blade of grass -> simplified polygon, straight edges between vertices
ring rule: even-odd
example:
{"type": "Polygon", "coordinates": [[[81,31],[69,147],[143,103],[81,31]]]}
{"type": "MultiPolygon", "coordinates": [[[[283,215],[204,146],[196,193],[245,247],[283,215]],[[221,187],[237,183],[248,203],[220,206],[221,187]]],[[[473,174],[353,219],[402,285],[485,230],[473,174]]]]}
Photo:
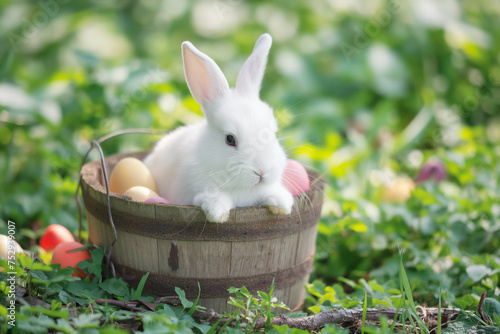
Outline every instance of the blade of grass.
{"type": "Polygon", "coordinates": [[[231,315],[227,321],[221,328],[219,332],[219,333],[223,333],[225,328],[227,327],[235,316],[233,315],[231,315]]]}
{"type": "Polygon", "coordinates": [[[410,321],[411,325],[414,329],[417,334],[417,325],[414,320],[411,311],[408,307],[409,306],[405,306],[405,312],[407,313],[408,317],[408,318],[410,321]]]}
{"type": "Polygon", "coordinates": [[[402,289],[404,289],[408,298],[408,311],[410,315],[410,320],[414,326],[413,318],[415,318],[422,333],[430,333],[427,327],[423,321],[418,315],[412,295],[412,291],[409,282],[403,263],[402,256],[400,262],[400,282],[402,285],[402,289]]]}
{"type": "Polygon", "coordinates": [[[438,313],[437,330],[437,334],[441,334],[442,319],[441,318],[441,304],[442,286],[442,281],[441,279],[439,292],[438,309],[438,313]]]}
{"type": "Polygon", "coordinates": [[[268,296],[267,304],[266,317],[266,324],[265,326],[266,330],[269,330],[271,326],[271,313],[272,299],[272,295],[274,291],[274,278],[273,278],[268,296]]]}
{"type": "Polygon", "coordinates": [[[0,76],[3,76],[8,70],[11,65],[13,58],[13,54],[12,50],[8,49],[2,54],[0,54],[0,76]]]}
{"type": "Polygon", "coordinates": [[[411,306],[414,302],[411,292],[411,289],[407,275],[404,267],[402,257],[400,260],[400,269],[399,273],[400,277],[400,283],[402,284],[402,288],[406,291],[407,298],[411,306]]]}
{"type": "Polygon", "coordinates": [[[365,326],[367,310],[367,292],[365,289],[365,296],[363,305],[362,322],[362,326],[361,328],[362,334],[366,333],[365,332],[365,326]]]}
{"type": "Polygon", "coordinates": [[[473,312],[468,310],[460,310],[460,313],[464,314],[470,317],[474,318],[474,320],[478,321],[481,325],[486,326],[488,326],[489,325],[485,322],[478,316],[473,312]]]}
{"type": "Polygon", "coordinates": [[[193,304],[190,309],[189,308],[188,314],[191,315],[195,312],[197,305],[198,302],[200,297],[201,291],[200,283],[198,281],[198,285],[199,291],[197,297],[193,303],[193,304]]]}
{"type": "Polygon", "coordinates": [[[138,285],[133,297],[133,300],[139,300],[141,296],[144,286],[149,275],[149,272],[142,277],[138,285]]]}
{"type": "Polygon", "coordinates": [[[388,319],[385,317],[381,317],[380,322],[380,332],[383,333],[387,333],[388,325],[388,319]]]}
{"type": "MultiPolygon", "coordinates": [[[[399,305],[397,308],[397,311],[393,319],[393,322],[390,328],[390,333],[393,333],[395,325],[396,325],[398,316],[400,312],[402,313],[402,309],[405,298],[405,293],[403,289],[399,305]]],[[[402,315],[401,313],[401,317],[403,324],[405,320],[403,317],[403,313],[402,315]]]]}
{"type": "Polygon", "coordinates": [[[216,330],[218,326],[222,319],[222,317],[220,317],[211,327],[207,332],[206,334],[211,334],[215,333],[216,330]]]}

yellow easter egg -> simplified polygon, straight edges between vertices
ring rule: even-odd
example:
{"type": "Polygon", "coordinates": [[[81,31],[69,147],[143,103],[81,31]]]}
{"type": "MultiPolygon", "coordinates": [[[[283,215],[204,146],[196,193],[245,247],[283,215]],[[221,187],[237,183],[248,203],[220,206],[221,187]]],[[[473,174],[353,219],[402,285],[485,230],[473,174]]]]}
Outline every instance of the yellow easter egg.
{"type": "Polygon", "coordinates": [[[160,196],[157,193],[150,189],[142,186],[134,186],[127,190],[124,194],[125,196],[129,196],[130,197],[135,201],[143,202],[152,197],[156,197],[160,196]]]}
{"type": "Polygon", "coordinates": [[[109,181],[110,191],[116,193],[123,195],[129,189],[135,186],[140,186],[148,188],[152,190],[156,193],[157,191],[157,186],[152,174],[143,162],[135,158],[128,157],[119,161],[114,168],[111,174],[109,181]]]}
{"type": "Polygon", "coordinates": [[[407,177],[399,177],[392,181],[390,185],[383,189],[382,194],[382,200],[385,202],[398,203],[402,203],[406,202],[415,188],[415,183],[411,178],[407,177]]]}

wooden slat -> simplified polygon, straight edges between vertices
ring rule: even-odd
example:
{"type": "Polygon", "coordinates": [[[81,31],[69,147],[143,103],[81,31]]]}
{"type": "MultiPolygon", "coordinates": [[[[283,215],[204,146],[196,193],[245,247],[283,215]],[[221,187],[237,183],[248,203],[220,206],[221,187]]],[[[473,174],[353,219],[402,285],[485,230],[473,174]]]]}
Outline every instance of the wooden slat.
{"type": "Polygon", "coordinates": [[[114,237],[111,229],[108,225],[104,224],[97,219],[90,213],[86,212],[87,221],[89,234],[89,241],[93,244],[97,245],[105,249],[107,249],[114,239],[114,237]]]}
{"type": "Polygon", "coordinates": [[[230,307],[227,303],[228,299],[224,298],[200,298],[198,304],[199,305],[206,307],[207,311],[208,309],[219,310],[215,312],[219,312],[222,313],[227,310],[229,312],[230,307]]]}
{"type": "Polygon", "coordinates": [[[158,273],[159,270],[158,265],[158,250],[157,239],[149,238],[144,237],[126,232],[120,231],[118,234],[118,238],[113,249],[112,258],[115,261],[121,264],[125,263],[129,266],[145,272],[158,273]]]}
{"type": "Polygon", "coordinates": [[[262,240],[247,242],[233,242],[230,265],[231,269],[230,276],[234,277],[243,276],[249,276],[278,271],[288,268],[294,265],[298,237],[296,233],[285,237],[268,240],[262,240]]]}
{"type": "Polygon", "coordinates": [[[309,228],[300,232],[298,235],[297,249],[296,253],[296,257],[294,263],[295,264],[299,263],[312,254],[314,254],[316,241],[317,231],[317,225],[314,225],[309,228]]]}
{"type": "Polygon", "coordinates": [[[230,272],[231,242],[205,241],[194,242],[190,241],[177,241],[158,239],[158,245],[159,273],[166,274],[178,277],[193,277],[206,278],[229,277],[230,272]]]}
{"type": "Polygon", "coordinates": [[[296,282],[290,285],[288,293],[286,297],[286,301],[283,301],[292,309],[296,308],[304,302],[306,292],[305,288],[305,284],[309,283],[309,275],[307,274],[302,277],[298,277],[296,282]]]}

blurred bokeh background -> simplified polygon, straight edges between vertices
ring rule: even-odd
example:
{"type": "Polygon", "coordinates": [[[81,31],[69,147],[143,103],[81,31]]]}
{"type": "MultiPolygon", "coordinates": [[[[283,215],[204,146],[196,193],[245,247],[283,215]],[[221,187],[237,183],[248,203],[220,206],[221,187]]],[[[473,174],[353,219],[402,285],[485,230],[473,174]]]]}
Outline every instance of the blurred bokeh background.
{"type": "MultiPolygon", "coordinates": [[[[488,0],[461,1],[455,0],[356,0],[264,1],[218,0],[196,1],[158,0],[131,1],[9,0],[0,2],[0,233],[5,233],[7,220],[15,220],[21,245],[25,248],[35,245],[43,227],[55,222],[66,226],[75,233],[78,229],[77,208],[74,198],[81,161],[93,140],[120,129],[141,128],[168,130],[182,124],[196,122],[202,117],[201,110],[189,93],[183,76],[180,43],[188,39],[219,64],[231,85],[259,35],[267,31],[273,36],[273,43],[261,93],[262,99],[274,107],[281,127],[282,142],[291,157],[324,174],[329,186],[319,233],[315,277],[330,283],[343,277],[389,284],[397,274],[400,248],[406,252],[409,274],[417,294],[432,299],[441,281],[448,301],[453,301],[463,291],[485,285],[498,289],[500,214],[498,175],[500,171],[500,2],[488,0]],[[415,176],[430,158],[443,169],[447,177],[415,184],[415,176]]],[[[149,149],[159,136],[127,135],[107,141],[102,147],[107,155],[149,149]]]]}

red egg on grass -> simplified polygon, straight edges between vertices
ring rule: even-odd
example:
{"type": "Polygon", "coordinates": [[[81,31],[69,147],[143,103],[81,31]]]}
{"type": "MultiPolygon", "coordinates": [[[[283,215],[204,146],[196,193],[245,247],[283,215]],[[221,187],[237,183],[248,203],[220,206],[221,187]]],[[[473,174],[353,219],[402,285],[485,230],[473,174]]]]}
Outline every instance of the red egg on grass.
{"type": "Polygon", "coordinates": [[[291,159],[287,159],[287,164],[284,171],[282,179],[283,183],[293,196],[297,196],[303,192],[310,190],[310,182],[308,174],[305,168],[298,162],[291,159]]]}
{"type": "Polygon", "coordinates": [[[88,249],[85,249],[73,252],[73,250],[85,247],[81,243],[75,242],[63,242],[58,245],[54,250],[52,257],[51,264],[60,264],[62,268],[71,267],[75,268],[79,272],[74,272],[72,275],[76,277],[80,277],[84,278],[88,275],[79,268],[78,269],[76,265],[80,262],[88,259],[89,260],[91,259],[91,255],[88,249]]]}
{"type": "Polygon", "coordinates": [[[61,225],[57,224],[50,224],[46,229],[40,240],[40,247],[47,251],[54,250],[60,243],[65,242],[73,242],[75,241],[74,237],[69,230],[65,227],[61,225]]]}

